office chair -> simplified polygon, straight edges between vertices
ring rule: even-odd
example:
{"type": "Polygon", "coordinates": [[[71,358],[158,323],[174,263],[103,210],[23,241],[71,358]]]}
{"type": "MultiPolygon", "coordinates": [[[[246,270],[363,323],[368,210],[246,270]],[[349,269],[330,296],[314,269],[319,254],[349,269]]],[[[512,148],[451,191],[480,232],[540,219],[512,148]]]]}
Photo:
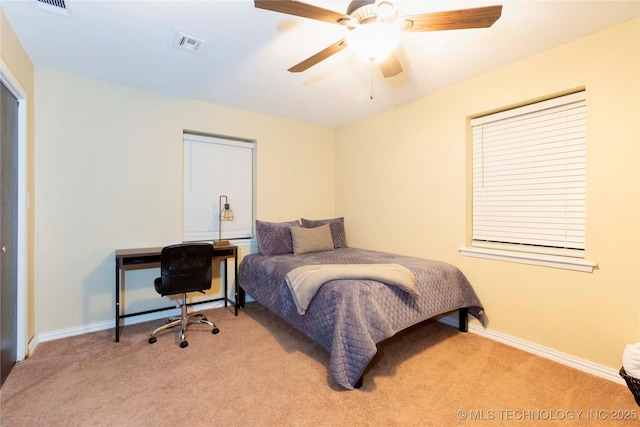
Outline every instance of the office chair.
{"type": "Polygon", "coordinates": [[[200,313],[191,316],[187,316],[187,308],[186,293],[198,291],[204,293],[204,290],[211,289],[213,246],[207,243],[191,243],[187,244],[178,244],[164,247],[161,252],[161,277],[155,279],[154,283],[156,291],[162,296],[182,294],[181,317],[172,317],[166,320],[165,324],[154,330],[147,339],[150,344],[156,343],[156,333],[180,325],[181,329],[180,336],[180,348],[188,347],[188,343],[185,339],[185,330],[187,325],[191,323],[209,324],[213,329],[212,333],[217,334],[220,330],[200,313]]]}

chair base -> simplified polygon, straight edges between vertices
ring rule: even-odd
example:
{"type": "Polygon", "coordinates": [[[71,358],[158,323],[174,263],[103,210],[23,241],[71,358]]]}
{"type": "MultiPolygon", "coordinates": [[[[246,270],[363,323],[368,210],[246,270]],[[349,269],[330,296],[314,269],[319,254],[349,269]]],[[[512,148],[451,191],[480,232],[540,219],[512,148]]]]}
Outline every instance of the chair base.
{"type": "Polygon", "coordinates": [[[159,332],[168,329],[178,326],[181,326],[180,337],[180,347],[184,348],[188,346],[188,342],[185,338],[185,332],[187,325],[195,323],[200,324],[206,324],[212,327],[212,334],[218,334],[219,330],[214,323],[208,320],[203,314],[199,313],[189,316],[187,315],[186,294],[183,294],[183,299],[181,307],[181,317],[171,317],[166,320],[165,324],[155,329],[149,336],[148,341],[151,344],[155,343],[157,339],[155,335],[159,332]]]}

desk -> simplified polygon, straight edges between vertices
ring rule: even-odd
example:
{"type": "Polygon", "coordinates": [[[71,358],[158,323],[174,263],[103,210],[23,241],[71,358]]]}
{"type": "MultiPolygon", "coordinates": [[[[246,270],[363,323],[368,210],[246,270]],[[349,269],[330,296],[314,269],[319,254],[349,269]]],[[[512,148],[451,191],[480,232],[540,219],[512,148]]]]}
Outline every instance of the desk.
{"type": "MultiPolygon", "coordinates": [[[[162,247],[155,247],[152,248],[119,249],[115,251],[115,258],[116,262],[115,271],[115,341],[119,342],[120,319],[128,317],[151,313],[175,308],[175,306],[161,308],[126,314],[122,314],[120,308],[121,284],[121,276],[124,283],[124,272],[128,270],[160,267],[160,263],[162,247]]],[[[238,262],[237,246],[231,245],[226,246],[213,246],[214,253],[212,260],[226,261],[232,257],[234,260],[235,276],[237,282],[238,262]]],[[[228,286],[228,271],[225,264],[224,291],[224,297],[206,300],[187,304],[189,306],[210,302],[224,300],[225,306],[229,303],[233,304],[235,309],[235,315],[238,316],[239,296],[239,288],[236,283],[235,290],[235,300],[230,299],[227,292],[228,286]]]]}

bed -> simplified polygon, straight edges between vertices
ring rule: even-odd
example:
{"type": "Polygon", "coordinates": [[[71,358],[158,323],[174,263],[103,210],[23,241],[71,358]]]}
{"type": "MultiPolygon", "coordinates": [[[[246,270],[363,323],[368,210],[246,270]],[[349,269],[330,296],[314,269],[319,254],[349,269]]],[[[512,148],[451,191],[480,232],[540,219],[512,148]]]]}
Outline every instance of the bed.
{"type": "Polygon", "coordinates": [[[363,373],[376,354],[378,344],[406,328],[438,315],[460,310],[461,330],[466,330],[466,314],[471,314],[484,325],[485,321],[483,307],[474,290],[462,272],[451,264],[419,258],[357,248],[348,247],[345,242],[343,217],[324,220],[308,220],[273,223],[255,221],[260,253],[244,256],[239,268],[238,285],[257,302],[280,317],[328,351],[330,355],[330,374],[339,385],[347,389],[359,388],[362,384],[363,373]],[[397,285],[383,277],[365,275],[361,278],[351,275],[330,279],[315,290],[306,308],[301,308],[293,286],[300,277],[291,274],[312,267],[312,271],[335,267],[337,271],[379,266],[392,266],[400,272],[409,271],[416,291],[397,285]]]}

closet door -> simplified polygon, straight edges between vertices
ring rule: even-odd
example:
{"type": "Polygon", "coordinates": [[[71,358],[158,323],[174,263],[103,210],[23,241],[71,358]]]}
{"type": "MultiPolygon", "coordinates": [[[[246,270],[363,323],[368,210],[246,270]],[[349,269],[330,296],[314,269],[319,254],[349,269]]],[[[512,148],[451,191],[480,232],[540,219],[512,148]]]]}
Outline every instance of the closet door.
{"type": "Polygon", "coordinates": [[[0,385],[3,384],[17,360],[17,261],[18,227],[18,106],[17,100],[4,84],[0,84],[0,212],[0,361],[0,385]]]}

